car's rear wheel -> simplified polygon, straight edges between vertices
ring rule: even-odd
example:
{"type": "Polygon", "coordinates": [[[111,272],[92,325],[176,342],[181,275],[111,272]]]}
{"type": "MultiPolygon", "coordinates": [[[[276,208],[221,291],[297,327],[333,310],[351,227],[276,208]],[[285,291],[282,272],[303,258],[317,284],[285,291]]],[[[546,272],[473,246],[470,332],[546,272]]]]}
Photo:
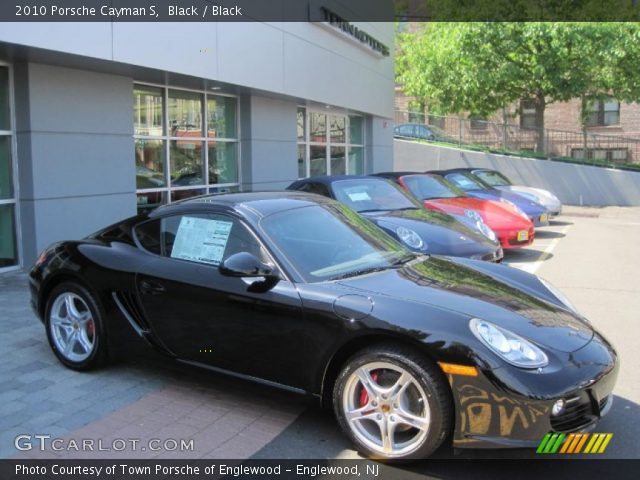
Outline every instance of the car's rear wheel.
{"type": "Polygon", "coordinates": [[[442,375],[430,361],[412,350],[393,346],[381,346],[362,351],[347,361],[335,383],[333,399],[335,413],[342,428],[355,444],[360,452],[368,457],[386,460],[404,460],[425,458],[438,448],[449,432],[451,421],[451,403],[449,391],[442,375]]]}
{"type": "Polygon", "coordinates": [[[106,357],[106,341],[103,324],[101,310],[90,292],[82,286],[73,282],[65,282],[55,287],[49,297],[46,308],[45,319],[48,341],[54,353],[61,362],[68,367],[77,370],[87,370],[98,366],[103,363],[106,357]]]}

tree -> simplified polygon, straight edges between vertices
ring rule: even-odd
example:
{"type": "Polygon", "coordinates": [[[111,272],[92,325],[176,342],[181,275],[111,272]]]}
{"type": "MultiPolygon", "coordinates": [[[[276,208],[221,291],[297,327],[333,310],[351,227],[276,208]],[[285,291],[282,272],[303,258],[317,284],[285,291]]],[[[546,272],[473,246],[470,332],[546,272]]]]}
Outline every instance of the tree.
{"type": "MultiPolygon", "coordinates": [[[[578,98],[592,99],[610,94],[624,101],[640,101],[640,41],[638,23],[587,23],[513,22],[499,23],[469,22],[425,24],[425,28],[416,34],[400,34],[397,62],[397,79],[407,94],[416,96],[428,103],[430,109],[442,114],[466,112],[487,116],[521,99],[531,100],[535,107],[535,127],[540,134],[544,131],[544,117],[546,106],[550,103],[578,98]]],[[[544,136],[538,134],[537,151],[544,151],[544,136]]]]}

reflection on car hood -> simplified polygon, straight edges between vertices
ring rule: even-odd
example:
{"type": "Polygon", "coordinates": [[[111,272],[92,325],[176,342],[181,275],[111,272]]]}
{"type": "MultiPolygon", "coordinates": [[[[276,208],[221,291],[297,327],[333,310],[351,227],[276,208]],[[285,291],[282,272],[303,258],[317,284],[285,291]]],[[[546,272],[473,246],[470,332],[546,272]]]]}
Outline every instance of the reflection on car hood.
{"type": "Polygon", "coordinates": [[[545,207],[534,201],[526,197],[510,191],[495,189],[488,189],[484,190],[475,190],[467,192],[468,194],[478,198],[481,198],[491,200],[500,200],[501,198],[509,201],[515,204],[529,216],[534,217],[541,215],[547,211],[545,207]]]}
{"type": "Polygon", "coordinates": [[[497,188],[503,191],[509,191],[534,200],[543,206],[549,208],[556,209],[560,207],[561,203],[555,195],[546,190],[537,188],[518,185],[512,185],[510,186],[501,186],[497,188]]]}
{"type": "Polygon", "coordinates": [[[494,248],[498,246],[492,242],[480,232],[460,222],[450,215],[438,212],[423,209],[405,210],[369,212],[363,214],[383,228],[386,224],[390,226],[401,226],[412,229],[429,244],[431,253],[446,253],[446,249],[454,245],[464,245],[478,244],[482,246],[494,248]]]}
{"type": "MultiPolygon", "coordinates": [[[[478,317],[495,323],[537,343],[559,351],[572,352],[587,344],[593,336],[593,329],[578,317],[555,305],[517,287],[518,282],[507,283],[496,279],[480,271],[443,258],[431,257],[409,263],[400,269],[356,277],[340,282],[351,287],[373,293],[430,305],[464,314],[470,318],[478,317]]],[[[510,268],[504,266],[503,277],[508,276],[510,268]]]]}

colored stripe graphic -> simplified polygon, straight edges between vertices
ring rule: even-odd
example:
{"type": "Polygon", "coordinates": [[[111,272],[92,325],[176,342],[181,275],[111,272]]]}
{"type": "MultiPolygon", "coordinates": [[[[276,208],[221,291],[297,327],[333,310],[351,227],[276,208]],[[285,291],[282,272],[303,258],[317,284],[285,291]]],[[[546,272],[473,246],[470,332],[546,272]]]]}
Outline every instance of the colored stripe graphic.
{"type": "Polygon", "coordinates": [[[613,433],[596,433],[592,434],[586,433],[571,433],[567,435],[562,433],[547,433],[538,446],[536,453],[549,454],[577,454],[581,453],[588,454],[599,454],[604,453],[613,436],[613,433]]]}

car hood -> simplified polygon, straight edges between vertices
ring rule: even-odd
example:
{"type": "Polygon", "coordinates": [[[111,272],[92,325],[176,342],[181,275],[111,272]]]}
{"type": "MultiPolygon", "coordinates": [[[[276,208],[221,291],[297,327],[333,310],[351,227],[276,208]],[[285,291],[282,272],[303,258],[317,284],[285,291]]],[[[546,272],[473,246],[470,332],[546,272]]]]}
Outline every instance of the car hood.
{"type": "Polygon", "coordinates": [[[549,191],[537,188],[518,185],[513,185],[509,186],[495,187],[503,191],[509,191],[531,199],[545,207],[556,209],[560,207],[561,203],[555,195],[549,191]]]}
{"type": "MultiPolygon", "coordinates": [[[[394,297],[398,299],[431,305],[438,308],[457,312],[471,318],[479,318],[490,321],[538,344],[561,352],[573,352],[587,344],[593,336],[593,330],[584,320],[544,298],[545,292],[540,291],[539,296],[535,294],[533,284],[534,276],[518,271],[511,273],[512,267],[497,266],[487,267],[501,272],[497,275],[490,275],[479,268],[473,268],[448,259],[435,257],[421,258],[398,269],[389,270],[339,281],[344,285],[373,294],[394,297]],[[503,277],[499,281],[496,276],[503,277]]],[[[486,263],[467,261],[476,264],[486,263]]]]}
{"type": "Polygon", "coordinates": [[[478,198],[482,198],[492,200],[496,200],[505,199],[515,204],[526,213],[529,217],[536,217],[548,211],[544,206],[524,196],[518,194],[514,192],[496,189],[489,189],[485,190],[474,190],[467,193],[478,198]]]}
{"type": "Polygon", "coordinates": [[[478,211],[487,225],[494,230],[513,229],[529,229],[532,225],[531,221],[522,217],[511,207],[499,201],[469,197],[456,197],[458,198],[436,199],[425,200],[425,206],[441,209],[450,213],[464,214],[464,209],[470,209],[478,211]]]}
{"type": "Polygon", "coordinates": [[[405,210],[370,212],[363,213],[366,217],[372,220],[382,228],[390,229],[400,226],[414,230],[429,246],[429,253],[446,254],[451,254],[453,248],[462,246],[473,247],[471,246],[481,247],[482,251],[496,250],[498,244],[491,241],[480,232],[466,225],[447,214],[423,209],[405,210]]]}

